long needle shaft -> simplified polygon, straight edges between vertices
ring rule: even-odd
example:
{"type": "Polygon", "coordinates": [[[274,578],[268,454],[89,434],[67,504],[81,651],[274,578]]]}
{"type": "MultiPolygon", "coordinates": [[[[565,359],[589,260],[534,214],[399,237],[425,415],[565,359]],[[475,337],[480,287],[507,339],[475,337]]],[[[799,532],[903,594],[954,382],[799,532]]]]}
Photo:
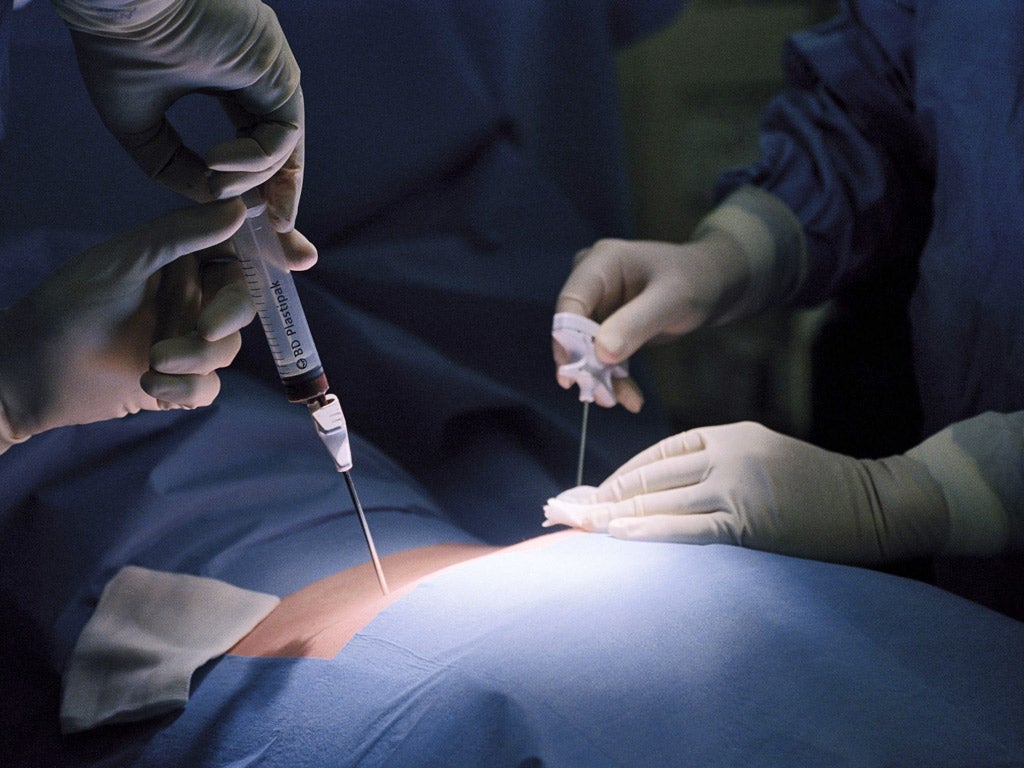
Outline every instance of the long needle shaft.
{"type": "Polygon", "coordinates": [[[583,484],[583,472],[586,444],[589,407],[589,401],[584,401],[583,406],[581,431],[579,452],[577,468],[576,485],[579,486],[583,484]]]}
{"type": "Polygon", "coordinates": [[[364,512],[349,472],[345,470],[343,474],[358,517],[361,528],[369,550],[370,555],[379,585],[384,596],[388,595],[389,591],[382,568],[364,512]]]}

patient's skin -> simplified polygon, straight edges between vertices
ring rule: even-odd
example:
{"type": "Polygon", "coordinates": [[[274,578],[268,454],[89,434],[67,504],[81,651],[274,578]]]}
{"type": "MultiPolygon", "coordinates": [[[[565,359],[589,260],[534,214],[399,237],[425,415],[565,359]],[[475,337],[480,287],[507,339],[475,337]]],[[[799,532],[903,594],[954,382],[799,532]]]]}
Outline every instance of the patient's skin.
{"type": "Polygon", "coordinates": [[[511,547],[498,547],[479,544],[441,544],[406,551],[383,557],[381,562],[391,592],[386,596],[382,595],[371,562],[338,572],[285,597],[269,615],[228,652],[236,655],[249,656],[305,657],[331,658],[381,611],[413,589],[417,584],[445,568],[468,560],[502,551],[541,547],[578,531],[567,530],[531,539],[511,547]]]}

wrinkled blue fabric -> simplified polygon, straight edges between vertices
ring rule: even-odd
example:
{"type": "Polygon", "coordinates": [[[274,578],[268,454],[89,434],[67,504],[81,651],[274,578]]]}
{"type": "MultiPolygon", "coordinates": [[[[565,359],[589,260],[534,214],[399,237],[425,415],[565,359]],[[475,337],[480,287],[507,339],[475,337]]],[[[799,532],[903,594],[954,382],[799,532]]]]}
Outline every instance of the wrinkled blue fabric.
{"type": "MultiPolygon", "coordinates": [[[[284,596],[335,572],[366,561],[367,554],[345,485],[315,436],[306,409],[287,402],[274,387],[231,371],[224,373],[224,391],[213,406],[191,413],[143,414],[129,420],[51,431],[0,457],[6,482],[0,496],[1,587],[39,629],[55,669],[60,669],[106,582],[124,565],[209,576],[245,588],[284,596]]],[[[371,445],[354,435],[352,473],[382,555],[430,544],[475,540],[455,526],[424,487],[371,445]]],[[[537,505],[531,526],[539,534],[542,515],[537,505]]]]}
{"type": "MultiPolygon", "coordinates": [[[[468,562],[413,590],[364,629],[332,660],[219,658],[195,675],[190,704],[178,715],[61,740],[57,730],[58,674],[107,581],[126,563],[207,576],[281,596],[368,558],[349,499],[303,408],[285,401],[258,329],[252,328],[214,406],[189,412],[146,413],[114,422],[54,430],[0,455],[0,668],[9,674],[1,695],[5,766],[481,766],[1005,764],[1022,757],[1021,624],[937,590],[892,576],[723,547],[637,545],[584,534],[542,549],[468,562]]],[[[542,500],[573,480],[580,403],[553,383],[549,336],[552,303],[577,248],[600,236],[630,233],[612,56],[615,46],[667,19],[675,3],[410,2],[402,3],[274,3],[302,66],[308,114],[306,187],[298,226],[320,246],[320,264],[296,280],[333,389],[341,397],[353,436],[354,476],[381,555],[443,542],[513,541],[540,533],[542,500]]],[[[37,2],[15,17],[16,104],[0,169],[0,261],[13,267],[0,287],[0,303],[9,304],[62,259],[181,202],[154,187],[103,130],[75,76],[71,44],[48,4],[37,2]]],[[[604,411],[591,417],[589,470],[596,477],[666,433],[661,419],[604,411]]],[[[193,143],[208,142],[220,117],[202,104],[182,103],[176,114],[193,143]]]]}
{"type": "Polygon", "coordinates": [[[810,273],[799,301],[810,304],[837,293],[908,250],[918,262],[919,275],[910,305],[917,378],[927,433],[986,410],[1013,411],[1024,407],[1024,313],[1020,312],[1024,277],[1024,113],[1020,107],[1024,83],[1024,7],[1010,0],[964,6],[954,0],[883,1],[851,0],[836,20],[791,38],[784,59],[791,87],[771,104],[763,118],[760,160],[755,165],[725,174],[718,189],[723,194],[743,183],[757,184],[780,196],[793,208],[809,235],[810,273]]]}
{"type": "MultiPolygon", "coordinates": [[[[896,765],[1006,765],[1024,756],[1024,682],[1018,661],[1024,650],[1024,625],[927,585],[867,570],[812,562],[725,546],[641,545],[581,533],[543,548],[502,553],[459,565],[421,585],[379,615],[331,660],[221,657],[197,673],[188,705],[177,715],[63,739],[40,739],[21,766],[357,766],[896,765]]],[[[279,595],[367,558],[342,484],[316,441],[308,438],[308,418],[266,383],[229,371],[219,402],[201,412],[144,415],[126,422],[51,432],[5,455],[2,589],[16,601],[57,670],[108,580],[123,562],[205,575],[279,595]]],[[[471,541],[396,464],[357,439],[355,474],[381,554],[445,541],[471,541]]]]}
{"type": "Polygon", "coordinates": [[[117,765],[153,768],[188,766],[543,766],[554,768],[650,765],[664,766],[1013,765],[1024,755],[1020,655],[1024,650],[1024,628],[1012,620],[919,583],[864,570],[804,561],[732,547],[655,544],[642,547],[596,535],[580,535],[540,550],[499,554],[464,563],[422,584],[379,616],[331,660],[222,657],[197,674],[189,702],[181,714],[136,726],[82,735],[52,748],[48,766],[90,766],[117,754],[117,765]]]}
{"type": "Polygon", "coordinates": [[[197,685],[188,711],[149,743],[137,765],[213,764],[260,753],[267,764],[282,764],[298,751],[313,765],[567,766],[717,766],[954,765],[1010,763],[1024,755],[1019,662],[1024,636],[1021,625],[913,581],[723,546],[695,547],[667,544],[638,547],[602,536],[581,535],[540,550],[506,553],[465,563],[420,586],[382,614],[331,661],[315,663],[227,658],[197,685]],[[248,721],[227,691],[247,702],[273,702],[273,725],[248,721]],[[221,728],[234,738],[202,739],[221,728]]]}
{"type": "MultiPolygon", "coordinates": [[[[63,767],[399,766],[864,765],[1004,766],[1024,758],[1023,624],[925,584],[864,569],[824,564],[726,546],[642,545],[584,533],[533,550],[507,551],[461,564],[423,583],[379,615],[330,660],[221,657],[197,672],[186,709],[176,715],[62,739],[56,735],[56,712],[34,702],[31,693],[48,688],[105,584],[122,563],[200,574],[280,595],[367,558],[343,485],[315,440],[307,440],[307,417],[265,383],[229,371],[221,399],[199,413],[149,414],[117,424],[53,431],[4,455],[0,575],[4,599],[18,601],[19,633],[27,632],[51,654],[49,674],[38,674],[21,705],[54,719],[53,735],[36,739],[9,764],[63,767]],[[291,446],[284,454],[268,435],[291,446]]],[[[472,541],[399,466],[357,439],[355,474],[381,554],[434,543],[472,541]]]]}

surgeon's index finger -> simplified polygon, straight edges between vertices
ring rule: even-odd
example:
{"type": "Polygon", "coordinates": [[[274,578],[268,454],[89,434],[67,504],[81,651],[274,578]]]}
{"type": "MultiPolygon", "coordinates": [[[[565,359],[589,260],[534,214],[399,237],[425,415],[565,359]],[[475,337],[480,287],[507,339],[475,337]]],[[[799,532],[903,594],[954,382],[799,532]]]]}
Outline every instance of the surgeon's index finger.
{"type": "Polygon", "coordinates": [[[206,202],[213,199],[206,179],[207,171],[206,164],[197,154],[184,144],[180,136],[161,111],[154,111],[151,115],[141,110],[138,116],[140,120],[152,120],[144,124],[111,128],[123,147],[145,174],[159,183],[195,202],[206,202]]]}
{"type": "MultiPolygon", "coordinates": [[[[241,128],[239,137],[219,143],[207,151],[206,162],[211,170],[230,173],[235,172],[250,173],[273,172],[285,164],[296,150],[302,137],[303,123],[301,112],[301,90],[292,98],[298,98],[300,114],[294,114],[292,110],[280,110],[269,115],[256,116],[250,115],[236,119],[245,123],[241,128]]],[[[221,102],[231,111],[224,97],[221,102]]]]}
{"type": "Polygon", "coordinates": [[[234,333],[212,342],[202,339],[198,333],[190,333],[162,339],[154,344],[150,351],[150,366],[153,371],[169,375],[195,375],[204,376],[229,365],[234,360],[241,346],[240,334],[234,333]]]}
{"type": "Polygon", "coordinates": [[[202,300],[202,295],[198,272],[198,260],[194,254],[185,254],[163,267],[155,297],[156,307],[156,318],[152,338],[153,342],[176,337],[191,330],[199,313],[202,300]]]}
{"type": "Polygon", "coordinates": [[[603,321],[595,340],[599,357],[609,362],[617,362],[627,359],[650,341],[664,332],[666,312],[679,298],[673,291],[673,286],[662,281],[648,281],[642,290],[619,307],[603,321]]]}
{"type": "Polygon", "coordinates": [[[705,442],[700,430],[688,430],[664,439],[637,454],[617,469],[609,479],[610,480],[618,475],[632,471],[646,465],[676,456],[699,452],[705,450],[705,442]]]}
{"type": "Polygon", "coordinates": [[[141,282],[161,268],[183,255],[200,251],[225,241],[240,227],[245,218],[245,206],[238,198],[229,200],[213,202],[176,210],[163,215],[123,236],[122,243],[122,263],[125,274],[141,282]]]}
{"type": "Polygon", "coordinates": [[[708,458],[706,452],[698,451],[672,456],[643,465],[629,471],[616,473],[600,485],[594,495],[594,500],[598,502],[627,500],[633,497],[665,491],[692,485],[701,481],[708,475],[708,458]]]}
{"type": "MultiPolygon", "coordinates": [[[[207,164],[214,173],[209,179],[210,192],[219,199],[226,197],[239,195],[248,189],[268,181],[285,166],[291,155],[298,139],[298,134],[294,132],[288,133],[283,130],[276,131],[267,126],[267,130],[258,129],[249,135],[224,142],[211,149],[207,156],[207,164]],[[266,140],[273,134],[274,141],[266,140]]],[[[284,175],[295,177],[293,172],[285,170],[284,175]]]]}
{"type": "Polygon", "coordinates": [[[590,256],[594,249],[585,249],[576,255],[576,265],[564,284],[556,302],[555,313],[567,312],[592,318],[599,303],[606,293],[606,288],[603,276],[590,256]]]}
{"type": "MultiPolygon", "coordinates": [[[[258,84],[222,95],[219,101],[238,131],[237,138],[217,144],[207,152],[206,162],[213,173],[210,182],[212,193],[219,198],[240,194],[253,186],[262,185],[272,223],[279,232],[293,228],[302,186],[304,158],[304,105],[302,88],[298,85],[296,68],[295,81],[288,77],[282,82],[272,81],[268,90],[258,84]],[[285,100],[281,104],[282,89],[289,88],[285,100]]],[[[289,72],[286,66],[281,73],[289,72]]]]}

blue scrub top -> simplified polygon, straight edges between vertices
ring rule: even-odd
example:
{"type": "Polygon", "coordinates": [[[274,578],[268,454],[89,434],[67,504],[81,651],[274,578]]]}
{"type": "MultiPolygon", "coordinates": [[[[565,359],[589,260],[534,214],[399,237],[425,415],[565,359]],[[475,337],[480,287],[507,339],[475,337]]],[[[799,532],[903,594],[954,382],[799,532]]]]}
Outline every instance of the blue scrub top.
{"type": "MultiPolygon", "coordinates": [[[[926,433],[987,410],[1012,411],[1024,408],[1024,180],[1024,116],[1019,98],[1024,88],[1024,5],[1006,0],[974,4],[968,13],[961,2],[945,0],[894,3],[877,0],[848,0],[839,18],[791,38],[783,56],[790,88],[771,103],[763,118],[759,163],[724,174],[718,189],[722,196],[741,184],[754,184],[777,194],[796,212],[809,238],[809,273],[798,302],[811,305],[839,293],[907,258],[913,294],[909,302],[914,358],[926,433]]],[[[879,290],[895,290],[883,281],[879,290]]]]}
{"type": "Polygon", "coordinates": [[[5,134],[6,113],[8,108],[10,71],[9,64],[9,53],[10,41],[9,20],[12,7],[12,3],[4,0],[0,0],[0,143],[3,139],[5,134]]]}

